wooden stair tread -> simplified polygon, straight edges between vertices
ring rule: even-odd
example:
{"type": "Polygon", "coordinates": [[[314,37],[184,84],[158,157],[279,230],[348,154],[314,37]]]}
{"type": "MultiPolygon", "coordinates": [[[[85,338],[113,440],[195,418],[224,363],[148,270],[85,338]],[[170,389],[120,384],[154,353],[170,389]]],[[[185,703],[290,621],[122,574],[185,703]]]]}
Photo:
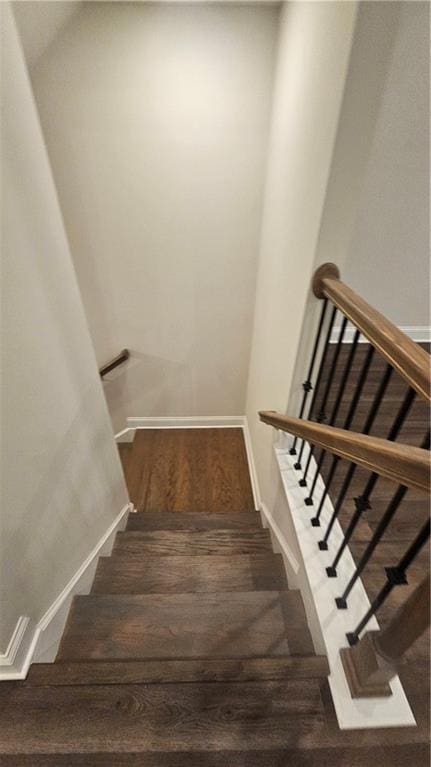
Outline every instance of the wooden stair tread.
{"type": "Polygon", "coordinates": [[[25,683],[39,686],[93,684],[155,684],[165,682],[171,683],[205,681],[209,682],[271,680],[299,678],[324,678],[330,673],[326,656],[306,655],[291,656],[233,659],[216,659],[210,658],[196,659],[140,660],[106,661],[102,660],[62,661],[45,664],[33,664],[25,683]]]}
{"type": "Polygon", "coordinates": [[[260,656],[297,655],[315,654],[307,624],[300,593],[296,591],[270,592],[243,592],[161,595],[100,595],[78,596],[74,600],[58,654],[57,659],[192,658],[243,658],[260,656]]]}
{"type": "Polygon", "coordinates": [[[208,683],[154,685],[86,685],[70,687],[56,686],[48,688],[19,684],[8,690],[0,688],[0,707],[4,709],[0,734],[0,751],[2,755],[13,753],[47,754],[52,753],[105,753],[126,752],[203,750],[270,748],[297,745],[320,733],[324,726],[323,707],[318,680],[301,679],[284,682],[208,683]]]}
{"type": "Polygon", "coordinates": [[[131,514],[130,513],[127,525],[127,531],[165,530],[190,529],[199,530],[249,528],[262,529],[259,513],[255,511],[234,513],[230,512],[209,513],[201,512],[151,512],[145,511],[131,514]]]}
{"type": "Polygon", "coordinates": [[[191,529],[187,530],[126,531],[117,534],[112,554],[139,554],[143,556],[186,555],[209,555],[213,556],[229,554],[251,554],[265,552],[273,553],[269,532],[263,529],[227,530],[223,529],[198,531],[191,529]]]}
{"type": "Polygon", "coordinates": [[[143,557],[141,553],[124,556],[102,557],[99,561],[92,589],[93,594],[124,594],[210,592],[287,590],[287,583],[281,554],[264,553],[252,555],[202,556],[196,555],[191,557],[183,556],[143,557]]]}

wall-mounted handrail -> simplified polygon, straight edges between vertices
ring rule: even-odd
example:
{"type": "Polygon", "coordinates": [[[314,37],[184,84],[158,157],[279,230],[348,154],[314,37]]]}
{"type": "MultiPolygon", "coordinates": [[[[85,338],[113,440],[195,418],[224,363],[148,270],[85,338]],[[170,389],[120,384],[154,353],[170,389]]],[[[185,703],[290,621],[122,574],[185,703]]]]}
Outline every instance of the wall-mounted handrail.
{"type": "Polygon", "coordinates": [[[387,318],[371,306],[353,290],[340,280],[340,275],[337,265],[327,262],[317,269],[313,278],[313,292],[316,297],[330,300],[343,314],[369,341],[380,353],[399,373],[419,395],[430,401],[431,397],[431,377],[430,358],[426,351],[412,340],[387,318]]]}
{"type": "Polygon", "coordinates": [[[271,411],[261,411],[258,416],[262,422],[293,435],[300,437],[338,456],[405,486],[417,488],[425,492],[430,493],[430,454],[428,450],[398,443],[313,422],[290,417],[271,411]]]}
{"type": "Polygon", "coordinates": [[[128,360],[130,356],[130,353],[128,349],[123,349],[115,358],[108,363],[103,366],[99,371],[100,377],[103,378],[106,374],[110,372],[121,364],[128,360]]]}

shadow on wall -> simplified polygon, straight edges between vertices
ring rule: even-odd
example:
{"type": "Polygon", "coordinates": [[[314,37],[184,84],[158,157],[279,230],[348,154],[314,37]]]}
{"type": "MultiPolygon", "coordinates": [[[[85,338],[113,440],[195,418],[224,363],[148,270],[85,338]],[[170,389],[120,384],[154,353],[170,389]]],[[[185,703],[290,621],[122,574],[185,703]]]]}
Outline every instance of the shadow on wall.
{"type": "MultiPolygon", "coordinates": [[[[40,604],[43,600],[42,613],[58,595],[59,586],[55,577],[59,567],[59,557],[63,559],[66,549],[68,562],[65,577],[66,583],[82,561],[80,543],[85,529],[89,537],[89,551],[94,537],[93,530],[99,527],[111,498],[113,488],[107,484],[106,479],[113,471],[111,444],[107,437],[104,416],[105,407],[102,399],[96,398],[94,384],[83,394],[81,402],[67,430],[62,436],[48,464],[44,466],[39,455],[33,458],[39,462],[41,471],[39,481],[25,506],[20,506],[20,497],[15,499],[14,524],[10,524],[5,533],[8,551],[20,551],[20,559],[9,571],[9,578],[14,579],[13,592],[17,595],[13,605],[14,613],[11,617],[11,626],[20,614],[28,614],[36,620],[41,616],[29,613],[29,605],[40,604]],[[41,547],[44,553],[44,567],[40,566],[41,547]],[[95,413],[95,403],[100,405],[101,413],[95,413]]],[[[117,487],[115,491],[118,510],[128,501],[123,487],[117,487]]],[[[28,461],[27,448],[24,444],[23,455],[14,456],[16,460],[28,461]]]]}
{"type": "Polygon", "coordinates": [[[127,426],[127,417],[140,416],[173,416],[194,413],[198,399],[197,383],[194,379],[192,367],[186,362],[179,362],[130,350],[130,357],[128,361],[104,377],[103,386],[115,434],[127,426]]]}

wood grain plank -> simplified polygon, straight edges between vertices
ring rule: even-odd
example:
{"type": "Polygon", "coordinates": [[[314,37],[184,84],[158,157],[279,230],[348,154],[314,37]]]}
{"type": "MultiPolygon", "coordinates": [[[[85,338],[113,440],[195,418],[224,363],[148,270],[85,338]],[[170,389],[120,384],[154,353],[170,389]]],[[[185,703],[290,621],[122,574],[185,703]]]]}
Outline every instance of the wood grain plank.
{"type": "Polygon", "coordinates": [[[139,510],[155,511],[234,512],[253,510],[254,506],[242,428],[209,429],[153,429],[137,430],[128,462],[127,482],[131,499],[139,510]]]}
{"type": "Polygon", "coordinates": [[[129,515],[126,531],[151,530],[174,530],[183,529],[208,530],[220,528],[225,529],[250,528],[262,529],[259,512],[241,512],[237,513],[229,512],[224,513],[188,512],[151,512],[147,511],[129,515]]]}
{"type": "MultiPolygon", "coordinates": [[[[398,756],[395,764],[411,765],[411,754],[423,757],[428,745],[428,738],[424,728],[396,728],[344,731],[338,729],[327,683],[320,685],[318,680],[300,680],[284,682],[214,683],[193,683],[189,684],[53,687],[31,687],[20,684],[0,686],[0,752],[3,758],[8,754],[30,754],[33,759],[39,754],[73,754],[79,749],[80,754],[145,754],[145,760],[155,753],[173,755],[198,753],[202,765],[213,755],[231,750],[247,753],[281,750],[284,756],[294,747],[297,756],[309,753],[314,760],[322,748],[326,759],[335,759],[338,753],[349,756],[351,748],[365,760],[376,746],[398,756]]],[[[342,767],[351,767],[350,762],[341,762],[342,767]]],[[[360,766],[368,767],[369,762],[363,761],[360,766]]],[[[429,765],[421,760],[420,767],[429,765]]]]}
{"type": "Polygon", "coordinates": [[[48,664],[33,664],[25,685],[50,686],[92,685],[99,684],[148,684],[190,682],[204,682],[273,680],[303,678],[309,679],[325,677],[330,673],[326,656],[302,656],[298,655],[275,658],[244,658],[240,660],[204,658],[196,660],[189,659],[130,661],[65,661],[48,664]]]}
{"type": "Polygon", "coordinates": [[[324,725],[322,704],[317,680],[300,680],[282,682],[143,685],[52,687],[48,688],[17,686],[7,692],[0,688],[0,702],[2,706],[0,736],[0,754],[73,752],[79,747],[80,753],[103,752],[183,751],[188,750],[262,749],[294,745],[317,738],[324,725]]]}
{"type": "Polygon", "coordinates": [[[256,554],[268,552],[273,552],[268,531],[263,529],[257,530],[226,530],[218,529],[211,531],[177,530],[167,531],[150,531],[122,532],[117,534],[113,550],[113,556],[122,555],[138,554],[142,556],[193,555],[209,555],[214,556],[232,554],[256,554]]]}
{"type": "Polygon", "coordinates": [[[102,595],[75,597],[57,657],[61,659],[130,659],[208,657],[217,658],[243,658],[266,655],[285,655],[291,652],[289,645],[291,640],[297,654],[302,647],[302,654],[308,654],[311,642],[303,610],[299,610],[298,593],[290,592],[249,592],[163,595],[102,595]]]}
{"type": "Polygon", "coordinates": [[[141,753],[132,752],[69,754],[21,754],[17,756],[4,756],[2,763],[5,767],[204,767],[368,767],[373,764],[377,764],[381,767],[409,767],[413,764],[417,767],[429,767],[430,758],[429,747],[427,743],[410,743],[402,745],[391,745],[355,747],[339,745],[335,748],[329,747],[321,748],[317,745],[308,749],[292,746],[268,750],[204,751],[149,752],[141,753]]]}
{"type": "Polygon", "coordinates": [[[91,593],[98,594],[123,594],[212,592],[287,590],[287,583],[281,554],[221,556],[181,556],[145,557],[130,554],[126,557],[100,558],[91,593]]]}

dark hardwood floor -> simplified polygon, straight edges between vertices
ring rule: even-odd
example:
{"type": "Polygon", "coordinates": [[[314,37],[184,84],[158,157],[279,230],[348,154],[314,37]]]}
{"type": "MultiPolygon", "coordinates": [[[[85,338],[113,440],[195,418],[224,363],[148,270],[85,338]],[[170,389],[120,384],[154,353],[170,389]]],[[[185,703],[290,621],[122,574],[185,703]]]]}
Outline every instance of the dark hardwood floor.
{"type": "Polygon", "coordinates": [[[125,474],[131,499],[139,511],[188,512],[232,512],[251,511],[254,506],[242,429],[237,428],[209,429],[184,429],[138,430],[135,436],[134,450],[125,464],[125,474]]]}

